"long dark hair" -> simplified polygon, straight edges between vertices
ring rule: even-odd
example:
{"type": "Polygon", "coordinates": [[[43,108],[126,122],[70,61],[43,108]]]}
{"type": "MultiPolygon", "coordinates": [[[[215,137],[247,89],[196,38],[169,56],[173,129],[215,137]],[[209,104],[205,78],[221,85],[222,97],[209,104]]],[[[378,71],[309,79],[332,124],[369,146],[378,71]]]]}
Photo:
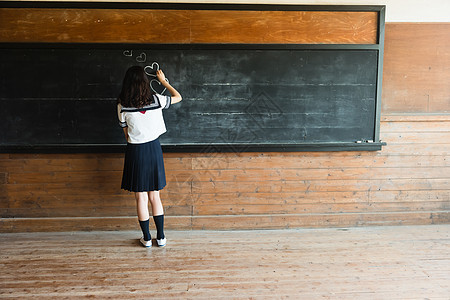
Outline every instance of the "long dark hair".
{"type": "Polygon", "coordinates": [[[118,102],[124,107],[132,107],[141,108],[146,105],[150,104],[151,100],[152,91],[151,90],[149,81],[143,67],[139,66],[131,66],[126,72],[123,82],[121,91],[119,95],[118,102]]]}

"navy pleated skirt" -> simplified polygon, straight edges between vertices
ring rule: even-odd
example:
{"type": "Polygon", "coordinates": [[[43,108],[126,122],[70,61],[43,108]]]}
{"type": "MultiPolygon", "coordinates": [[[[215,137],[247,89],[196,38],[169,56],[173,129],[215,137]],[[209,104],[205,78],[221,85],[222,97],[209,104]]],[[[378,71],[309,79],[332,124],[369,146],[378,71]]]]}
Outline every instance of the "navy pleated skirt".
{"type": "Polygon", "coordinates": [[[163,189],[166,184],[165,172],[162,151],[159,139],[141,144],[132,144],[128,143],[126,149],[124,165],[121,188],[128,191],[135,192],[158,191],[163,189]]]}

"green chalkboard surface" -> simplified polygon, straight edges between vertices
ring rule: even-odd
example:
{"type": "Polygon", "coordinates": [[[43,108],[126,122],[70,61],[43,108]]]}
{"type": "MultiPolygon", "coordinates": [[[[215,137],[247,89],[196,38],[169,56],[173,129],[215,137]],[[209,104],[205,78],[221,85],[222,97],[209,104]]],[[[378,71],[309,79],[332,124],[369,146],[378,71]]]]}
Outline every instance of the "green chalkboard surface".
{"type": "Polygon", "coordinates": [[[116,102],[125,70],[132,65],[146,66],[155,92],[166,93],[152,75],[159,68],[163,69],[170,82],[183,96],[183,101],[164,112],[168,132],[160,138],[164,149],[175,151],[265,150],[271,151],[313,147],[327,149],[326,145],[349,144],[363,145],[365,141],[375,140],[378,54],[376,50],[340,49],[281,49],[227,48],[219,45],[206,49],[173,45],[155,47],[125,48],[89,45],[89,47],[1,47],[0,52],[0,117],[4,125],[0,139],[1,149],[54,149],[77,148],[118,149],[126,143],[117,121],[116,102]]]}

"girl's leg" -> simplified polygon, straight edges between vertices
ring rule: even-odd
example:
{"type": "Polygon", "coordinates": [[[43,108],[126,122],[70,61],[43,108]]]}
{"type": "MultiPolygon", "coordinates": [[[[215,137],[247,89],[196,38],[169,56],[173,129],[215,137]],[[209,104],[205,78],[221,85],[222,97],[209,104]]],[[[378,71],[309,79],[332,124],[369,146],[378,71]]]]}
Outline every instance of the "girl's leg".
{"type": "Polygon", "coordinates": [[[148,195],[147,192],[136,192],[135,195],[136,200],[137,204],[137,212],[138,218],[140,221],[144,221],[149,219],[148,201],[149,201],[148,195]]]}
{"type": "Polygon", "coordinates": [[[150,200],[151,205],[152,209],[152,215],[154,216],[163,215],[164,213],[163,207],[162,204],[160,197],[159,191],[152,191],[148,192],[148,197],[150,200]]]}
{"type": "Polygon", "coordinates": [[[159,193],[159,191],[152,191],[150,192],[149,193],[149,197],[152,208],[152,212],[154,221],[157,229],[157,236],[158,244],[159,246],[163,246],[165,245],[165,241],[160,241],[165,238],[164,231],[164,212],[162,204],[159,193]]]}
{"type": "Polygon", "coordinates": [[[137,206],[137,213],[140,226],[143,233],[143,239],[146,241],[150,241],[151,237],[149,229],[149,220],[148,199],[149,201],[147,192],[136,192],[135,195],[137,206]]]}

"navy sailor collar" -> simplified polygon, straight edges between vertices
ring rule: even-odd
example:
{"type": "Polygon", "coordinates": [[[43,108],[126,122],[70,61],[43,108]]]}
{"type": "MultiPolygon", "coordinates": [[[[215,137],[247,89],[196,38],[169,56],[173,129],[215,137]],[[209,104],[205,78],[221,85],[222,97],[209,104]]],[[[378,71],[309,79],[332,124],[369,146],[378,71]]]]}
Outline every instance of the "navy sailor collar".
{"type": "Polygon", "coordinates": [[[160,104],[159,100],[156,95],[152,95],[153,99],[153,100],[150,104],[145,106],[141,108],[129,107],[123,107],[121,108],[121,112],[139,112],[143,111],[152,110],[156,109],[161,108],[161,104],[160,104]]]}

